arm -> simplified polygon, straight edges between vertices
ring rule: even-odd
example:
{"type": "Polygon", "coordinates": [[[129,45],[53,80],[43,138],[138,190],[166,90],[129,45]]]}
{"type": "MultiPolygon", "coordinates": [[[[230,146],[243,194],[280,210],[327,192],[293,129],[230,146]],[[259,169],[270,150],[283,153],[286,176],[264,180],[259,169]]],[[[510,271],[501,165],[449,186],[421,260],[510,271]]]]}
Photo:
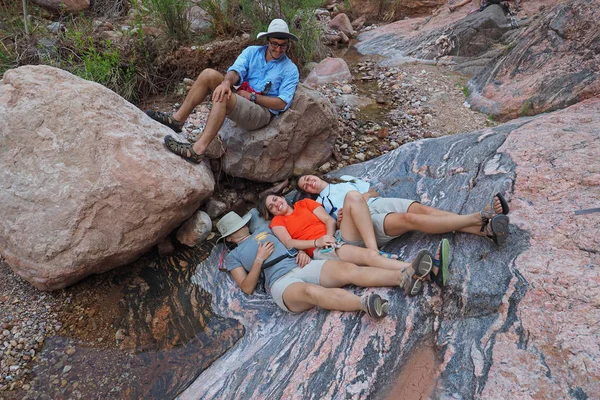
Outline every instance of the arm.
{"type": "Polygon", "coordinates": [[[366,202],[369,198],[378,197],[381,195],[378,192],[372,189],[369,189],[367,192],[363,193],[362,194],[362,195],[366,202]]]}
{"type": "Polygon", "coordinates": [[[320,240],[299,240],[293,239],[287,230],[284,226],[275,226],[271,228],[274,235],[283,243],[286,248],[290,248],[294,247],[300,250],[313,248],[319,245],[315,243],[320,240]]]}
{"type": "Polygon", "coordinates": [[[249,273],[241,266],[232,270],[231,271],[232,276],[243,292],[249,295],[253,293],[256,287],[264,261],[271,255],[274,249],[274,244],[271,242],[260,243],[256,256],[249,273]]]}
{"type": "MultiPolygon", "coordinates": [[[[256,99],[255,103],[266,108],[276,110],[281,110],[286,109],[287,103],[278,97],[274,97],[265,95],[257,94],[256,95],[256,99]]],[[[250,100],[251,94],[250,92],[242,91],[235,92],[242,97],[246,98],[246,99],[250,100]]]]}
{"type": "Polygon", "coordinates": [[[329,215],[325,209],[321,206],[314,209],[313,213],[326,225],[327,229],[327,235],[333,236],[335,234],[336,228],[336,220],[329,215]]]}

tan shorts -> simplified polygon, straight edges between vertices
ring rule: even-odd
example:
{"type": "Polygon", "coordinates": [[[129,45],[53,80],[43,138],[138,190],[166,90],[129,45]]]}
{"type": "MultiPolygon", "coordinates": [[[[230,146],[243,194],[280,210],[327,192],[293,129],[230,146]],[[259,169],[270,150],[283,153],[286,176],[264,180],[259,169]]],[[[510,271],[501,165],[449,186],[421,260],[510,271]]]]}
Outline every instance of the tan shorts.
{"type": "Polygon", "coordinates": [[[241,96],[236,94],[236,104],[231,113],[227,115],[227,118],[235,122],[240,128],[247,130],[255,130],[265,126],[270,122],[273,115],[268,109],[250,101],[241,96]]]}
{"type": "MultiPolygon", "coordinates": [[[[385,217],[390,213],[407,213],[409,208],[414,203],[418,203],[418,201],[398,198],[383,198],[379,197],[372,202],[369,206],[376,240],[378,247],[381,247],[398,236],[390,236],[385,233],[384,225],[385,217]]],[[[362,240],[350,241],[345,238],[342,239],[348,244],[363,247],[364,247],[364,243],[362,240]]]]}
{"type": "Polygon", "coordinates": [[[283,293],[289,285],[299,282],[315,284],[320,286],[320,279],[321,271],[326,260],[313,260],[303,268],[297,267],[278,279],[271,287],[271,295],[278,306],[285,311],[290,312],[283,300],[283,293]]]}

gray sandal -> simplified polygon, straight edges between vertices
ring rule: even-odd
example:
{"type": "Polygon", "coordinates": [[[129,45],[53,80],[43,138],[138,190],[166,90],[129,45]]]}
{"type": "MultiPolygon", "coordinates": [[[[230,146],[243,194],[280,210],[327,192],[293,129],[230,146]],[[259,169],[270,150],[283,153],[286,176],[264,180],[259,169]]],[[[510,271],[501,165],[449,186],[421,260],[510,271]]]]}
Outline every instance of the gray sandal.
{"type": "Polygon", "coordinates": [[[172,152],[194,163],[200,163],[204,158],[204,154],[197,154],[193,149],[192,144],[183,143],[176,141],[172,136],[168,135],[164,137],[164,142],[167,148],[172,152]]]}

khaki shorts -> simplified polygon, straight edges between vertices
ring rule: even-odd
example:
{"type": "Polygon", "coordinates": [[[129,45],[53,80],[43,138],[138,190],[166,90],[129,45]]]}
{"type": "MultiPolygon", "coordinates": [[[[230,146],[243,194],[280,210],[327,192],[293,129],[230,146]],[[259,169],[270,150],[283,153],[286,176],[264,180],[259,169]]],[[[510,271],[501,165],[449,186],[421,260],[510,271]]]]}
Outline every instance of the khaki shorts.
{"type": "Polygon", "coordinates": [[[227,118],[235,122],[240,128],[247,130],[255,130],[265,126],[270,122],[273,115],[268,109],[250,101],[241,96],[236,94],[236,104],[231,113],[227,115],[227,118]]]}
{"type": "Polygon", "coordinates": [[[313,260],[303,268],[297,267],[278,279],[271,287],[271,295],[278,306],[285,311],[290,312],[283,300],[283,294],[289,285],[300,282],[320,285],[320,277],[323,266],[326,261],[324,260],[313,260]]]}
{"type": "MultiPolygon", "coordinates": [[[[409,208],[414,203],[418,203],[418,201],[398,198],[383,198],[379,197],[372,202],[369,206],[376,240],[378,247],[381,247],[398,236],[390,236],[385,233],[384,225],[385,217],[390,213],[407,213],[409,208]]],[[[363,247],[365,243],[361,240],[350,241],[345,238],[341,238],[348,244],[363,247]]]]}

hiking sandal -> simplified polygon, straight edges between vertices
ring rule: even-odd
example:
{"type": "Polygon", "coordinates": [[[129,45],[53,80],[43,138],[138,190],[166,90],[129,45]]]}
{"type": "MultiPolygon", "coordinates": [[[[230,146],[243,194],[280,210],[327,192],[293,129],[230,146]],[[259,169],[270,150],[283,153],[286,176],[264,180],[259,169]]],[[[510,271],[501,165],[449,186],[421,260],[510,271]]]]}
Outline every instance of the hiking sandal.
{"type": "Polygon", "coordinates": [[[167,148],[172,152],[194,163],[200,163],[204,158],[204,154],[197,154],[193,149],[192,144],[188,144],[179,142],[175,140],[172,136],[168,135],[164,137],[164,142],[167,148]]]}
{"type": "Polygon", "coordinates": [[[183,123],[178,121],[174,119],[172,115],[164,112],[150,110],[146,110],[146,114],[151,118],[156,121],[170,128],[176,132],[179,133],[182,131],[183,123]]]}
{"type": "Polygon", "coordinates": [[[405,268],[402,272],[403,278],[403,288],[405,293],[410,296],[414,296],[420,293],[423,289],[423,281],[427,279],[432,269],[433,263],[433,259],[429,251],[424,249],[419,251],[419,252],[413,261],[410,267],[405,268]]]}
{"type": "Polygon", "coordinates": [[[448,239],[444,238],[439,244],[436,251],[436,255],[433,260],[433,266],[438,268],[438,273],[439,274],[435,275],[432,268],[430,275],[431,280],[435,283],[441,288],[446,286],[448,274],[448,270],[450,251],[450,245],[448,239]],[[439,259],[438,257],[439,252],[439,259]]]}
{"type": "Polygon", "coordinates": [[[361,297],[361,306],[364,311],[371,317],[376,319],[380,319],[388,315],[389,302],[377,294],[369,294],[361,297]]]}
{"type": "Polygon", "coordinates": [[[505,215],[499,214],[494,216],[491,220],[487,220],[483,223],[481,228],[481,232],[485,232],[486,236],[499,246],[501,246],[507,241],[509,232],[509,218],[505,215]]]}
{"type": "Polygon", "coordinates": [[[491,220],[496,214],[494,206],[495,198],[498,198],[501,204],[502,210],[502,215],[507,215],[509,212],[509,206],[504,196],[500,193],[496,193],[494,197],[491,200],[480,212],[481,217],[483,222],[484,219],[491,220]]]}

